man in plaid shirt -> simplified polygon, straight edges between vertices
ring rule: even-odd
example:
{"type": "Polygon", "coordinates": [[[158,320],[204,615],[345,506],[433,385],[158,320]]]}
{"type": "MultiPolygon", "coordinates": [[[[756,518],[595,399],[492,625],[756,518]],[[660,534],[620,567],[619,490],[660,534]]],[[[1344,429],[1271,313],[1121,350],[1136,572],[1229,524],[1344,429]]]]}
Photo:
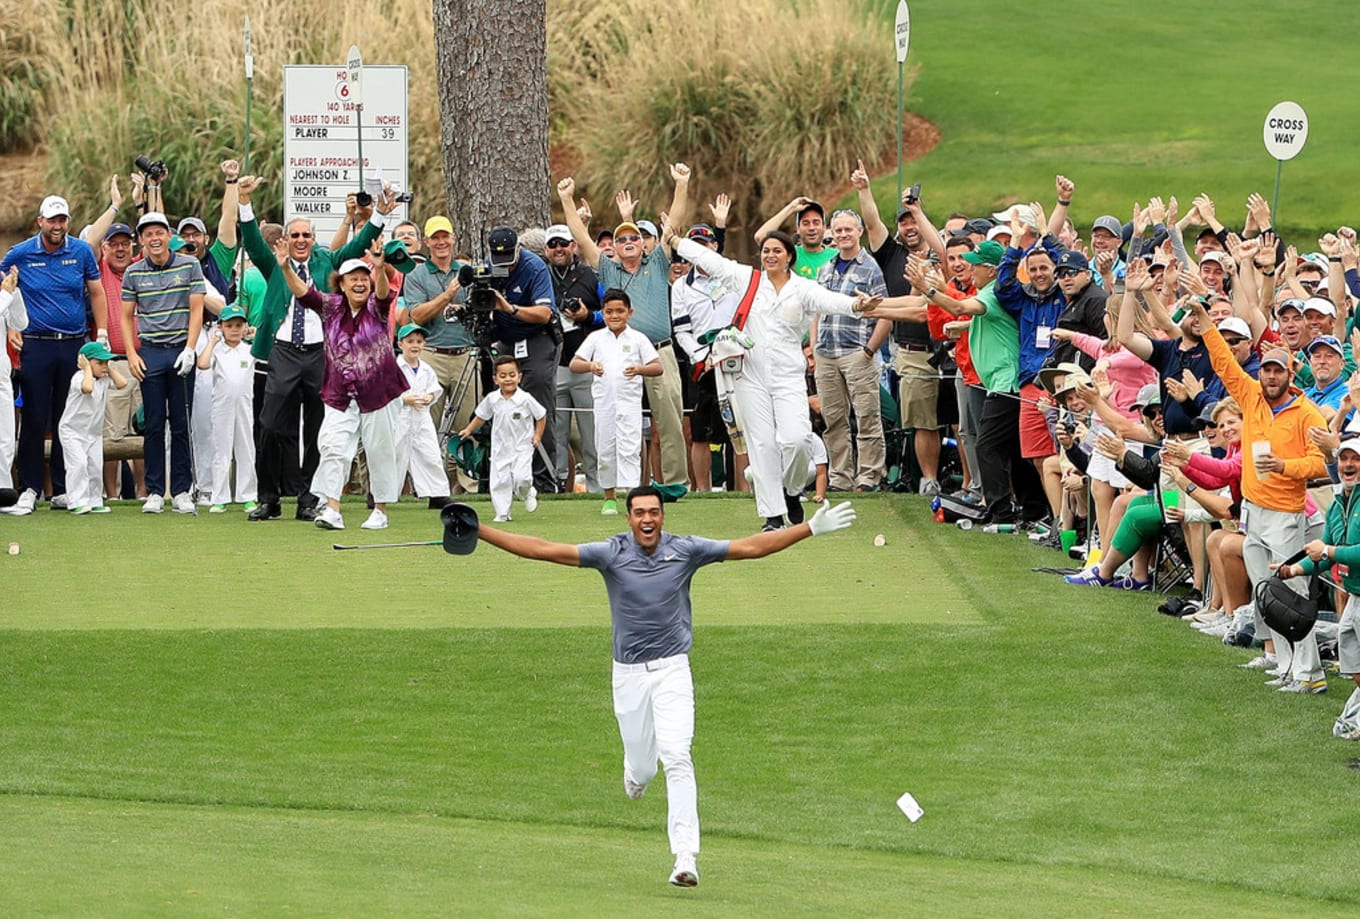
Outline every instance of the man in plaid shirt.
{"type": "MultiPolygon", "coordinates": [[[[878,487],[885,473],[886,455],[880,403],[880,378],[877,351],[892,332],[892,320],[835,315],[819,315],[810,334],[815,343],[816,383],[826,427],[825,440],[829,458],[829,485],[832,490],[872,490],[878,487]],[[850,417],[852,408],[857,424],[854,452],[851,445],[850,417]]],[[[827,289],[852,296],[859,291],[871,296],[887,296],[882,270],[860,243],[865,228],[859,214],[851,210],[838,210],[832,215],[831,232],[838,255],[819,270],[818,282],[827,289]]]]}

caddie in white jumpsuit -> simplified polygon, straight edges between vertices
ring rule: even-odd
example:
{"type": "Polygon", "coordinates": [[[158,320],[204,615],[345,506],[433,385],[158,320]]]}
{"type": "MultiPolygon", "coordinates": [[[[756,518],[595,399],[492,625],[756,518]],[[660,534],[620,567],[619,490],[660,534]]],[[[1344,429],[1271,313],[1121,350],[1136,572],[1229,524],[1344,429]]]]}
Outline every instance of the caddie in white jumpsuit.
{"type": "Polygon", "coordinates": [[[583,342],[575,357],[584,361],[602,365],[603,372],[592,377],[591,390],[594,409],[594,429],[599,483],[602,489],[633,488],[641,483],[642,413],[643,376],[625,376],[624,371],[627,366],[642,366],[659,361],[659,354],[645,334],[626,326],[618,335],[608,327],[592,332],[583,342]]]}
{"type": "MultiPolygon", "coordinates": [[[[797,497],[804,489],[812,444],[812,433],[805,378],[806,364],[801,345],[815,313],[852,315],[856,298],[832,292],[789,271],[795,257],[791,240],[778,233],[768,236],[762,246],[762,277],[744,329],[755,344],[748,349],[733,395],[737,417],[746,439],[758,514],[766,519],[766,528],[782,526],[785,512],[792,522],[802,521],[802,510],[797,497]]],[[[755,269],[723,257],[705,246],[688,239],[678,242],[677,254],[736,292],[745,292],[755,269]]]]}
{"type": "Polygon", "coordinates": [[[633,489],[625,499],[630,531],[600,542],[572,546],[480,526],[479,539],[521,557],[598,570],[603,576],[609,598],[613,638],[613,704],[624,749],[623,784],[628,798],[641,798],[657,772],[658,758],[665,773],[670,847],[675,859],[669,882],[684,888],[698,885],[696,858],[700,845],[696,779],[690,752],[694,734],[694,694],[688,655],[692,644],[692,616],[689,585],[698,569],[713,562],[762,558],[805,538],[849,527],[856,518],[849,502],[820,508],[807,524],[728,541],[663,533],[664,511],[660,491],[649,485],[633,489]]]}
{"type": "MultiPolygon", "coordinates": [[[[451,492],[435,424],[430,407],[443,393],[436,371],[416,354],[414,366],[410,356],[404,353],[397,363],[408,380],[409,388],[402,398],[402,404],[397,420],[395,440],[398,474],[404,478],[409,473],[415,494],[422,498],[448,498],[451,492]]],[[[405,351],[407,338],[413,334],[424,336],[422,328],[408,324],[399,331],[399,339],[405,351]]]]}
{"type": "Polygon", "coordinates": [[[85,344],[80,350],[81,368],[72,376],[65,406],[59,422],[57,432],[66,461],[68,508],[75,514],[108,512],[103,503],[103,431],[108,392],[112,385],[121,387],[127,383],[121,375],[115,378],[109,373],[108,362],[114,357],[102,341],[85,344]],[[88,381],[90,392],[84,391],[88,381]],[[93,367],[101,368],[97,374],[93,367]]]}
{"type": "Polygon", "coordinates": [[[502,359],[497,361],[493,377],[499,389],[487,395],[475,409],[473,421],[460,432],[460,437],[467,437],[485,422],[492,421],[489,480],[489,490],[497,521],[509,521],[512,499],[518,496],[524,503],[526,511],[533,512],[537,506],[537,495],[533,483],[533,462],[535,438],[540,437],[546,418],[546,410],[536,399],[518,386],[520,376],[517,363],[502,359]]]}
{"type": "MultiPolygon", "coordinates": [[[[208,377],[211,381],[212,460],[207,475],[200,467],[200,477],[210,490],[210,503],[215,512],[232,503],[231,468],[233,456],[236,462],[235,501],[253,505],[257,498],[253,417],[255,362],[249,342],[242,339],[233,346],[220,338],[214,342],[208,359],[211,373],[198,373],[199,378],[208,377]]],[[[218,335],[223,326],[235,320],[245,321],[244,309],[234,304],[223,309],[220,318],[222,325],[208,334],[218,335]]],[[[204,362],[200,354],[200,370],[204,362]]]]}

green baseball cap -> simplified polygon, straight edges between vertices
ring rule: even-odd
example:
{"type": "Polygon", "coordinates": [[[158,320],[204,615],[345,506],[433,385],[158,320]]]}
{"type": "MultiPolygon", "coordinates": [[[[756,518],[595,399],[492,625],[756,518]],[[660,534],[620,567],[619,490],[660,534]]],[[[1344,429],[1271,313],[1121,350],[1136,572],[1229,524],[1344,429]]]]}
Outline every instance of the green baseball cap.
{"type": "Polygon", "coordinates": [[[223,322],[233,319],[247,319],[247,314],[244,308],[243,308],[235,302],[224,307],[218,316],[219,322],[223,322]]]}
{"type": "Polygon", "coordinates": [[[109,349],[106,343],[102,341],[96,341],[88,343],[81,347],[79,354],[89,360],[95,359],[105,361],[109,361],[113,359],[114,355],[109,349]]]}
{"type": "Polygon", "coordinates": [[[404,325],[399,328],[397,332],[397,340],[401,341],[414,332],[419,332],[423,335],[428,336],[428,332],[424,327],[417,323],[412,322],[404,325]]]}
{"type": "Polygon", "coordinates": [[[978,245],[977,250],[965,252],[962,257],[967,262],[974,265],[998,266],[1006,250],[998,243],[992,240],[988,240],[978,245]]]}

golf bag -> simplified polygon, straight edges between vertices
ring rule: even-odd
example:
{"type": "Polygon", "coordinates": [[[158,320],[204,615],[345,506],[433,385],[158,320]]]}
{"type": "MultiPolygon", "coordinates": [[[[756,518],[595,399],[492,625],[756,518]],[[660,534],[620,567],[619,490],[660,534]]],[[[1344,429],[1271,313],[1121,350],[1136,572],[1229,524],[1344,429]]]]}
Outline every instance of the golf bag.
{"type": "MultiPolygon", "coordinates": [[[[1308,635],[1318,619],[1318,597],[1323,593],[1316,567],[1309,578],[1307,596],[1301,596],[1289,587],[1279,575],[1278,571],[1260,582],[1255,589],[1255,599],[1262,618],[1269,627],[1290,642],[1291,646],[1308,635]]],[[[1282,564],[1293,565],[1304,557],[1304,552],[1298,552],[1282,564]]]]}
{"type": "Polygon", "coordinates": [[[935,519],[939,522],[953,524],[966,519],[977,525],[982,525],[988,521],[988,510],[986,505],[982,503],[971,504],[965,501],[950,495],[941,494],[932,499],[932,507],[936,513],[935,519]]]}

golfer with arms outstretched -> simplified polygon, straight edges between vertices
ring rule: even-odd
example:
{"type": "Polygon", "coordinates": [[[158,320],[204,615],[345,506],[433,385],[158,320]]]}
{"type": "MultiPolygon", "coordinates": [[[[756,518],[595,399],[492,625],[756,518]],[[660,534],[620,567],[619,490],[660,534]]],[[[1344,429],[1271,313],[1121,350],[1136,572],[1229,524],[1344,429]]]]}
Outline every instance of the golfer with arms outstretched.
{"type": "Polygon", "coordinates": [[[596,569],[603,575],[610,603],[613,637],[613,700],[624,749],[624,788],[629,798],[641,798],[661,761],[667,782],[669,840],[675,863],[669,883],[690,888],[698,884],[699,827],[696,784],[690,750],[694,729],[694,697],[688,654],[693,640],[689,584],[697,569],[718,561],[762,558],[804,539],[850,527],[856,516],[849,503],[821,507],[808,523],[729,541],[663,533],[664,512],[661,493],[649,485],[630,490],[625,501],[630,532],[616,535],[606,541],[577,545],[558,543],[481,526],[479,539],[520,557],[596,569]]]}

